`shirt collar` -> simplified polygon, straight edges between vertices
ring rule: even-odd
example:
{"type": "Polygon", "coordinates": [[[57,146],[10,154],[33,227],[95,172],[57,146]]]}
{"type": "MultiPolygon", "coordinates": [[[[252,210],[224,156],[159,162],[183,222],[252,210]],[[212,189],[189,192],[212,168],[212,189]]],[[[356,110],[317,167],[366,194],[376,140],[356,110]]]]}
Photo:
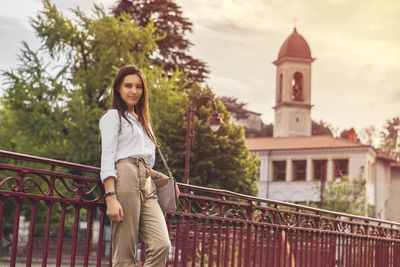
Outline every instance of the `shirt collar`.
{"type": "Polygon", "coordinates": [[[131,113],[127,111],[126,110],[126,115],[136,122],[138,125],[142,126],[138,119],[131,113]]]}

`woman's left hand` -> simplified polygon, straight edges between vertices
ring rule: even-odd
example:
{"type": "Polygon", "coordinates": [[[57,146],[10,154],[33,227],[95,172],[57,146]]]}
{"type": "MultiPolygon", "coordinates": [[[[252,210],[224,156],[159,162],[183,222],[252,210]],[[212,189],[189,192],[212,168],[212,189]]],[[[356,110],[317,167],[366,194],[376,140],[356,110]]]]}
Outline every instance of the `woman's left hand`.
{"type": "MultiPolygon", "coordinates": [[[[168,178],[170,177],[165,174],[161,172],[157,172],[153,170],[152,169],[153,175],[152,173],[152,177],[154,180],[163,179],[170,179],[168,178]]],[[[176,197],[179,198],[180,194],[180,192],[179,188],[177,184],[175,184],[176,197]]]]}
{"type": "Polygon", "coordinates": [[[176,196],[178,199],[180,195],[180,191],[177,183],[175,184],[176,190],[176,196]]]}
{"type": "MultiPolygon", "coordinates": [[[[180,191],[177,182],[175,185],[176,196],[178,199],[180,195],[180,191]]],[[[166,175],[162,173],[160,173],[160,178],[163,179],[169,179],[169,176],[166,175]]]]}

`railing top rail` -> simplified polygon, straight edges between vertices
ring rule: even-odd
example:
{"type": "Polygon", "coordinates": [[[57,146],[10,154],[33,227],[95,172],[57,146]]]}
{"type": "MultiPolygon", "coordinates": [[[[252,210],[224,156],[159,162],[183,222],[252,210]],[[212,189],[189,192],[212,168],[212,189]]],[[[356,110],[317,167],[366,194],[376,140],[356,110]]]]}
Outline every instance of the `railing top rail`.
{"type": "Polygon", "coordinates": [[[400,229],[400,223],[396,222],[378,219],[369,217],[354,215],[343,213],[326,210],[321,209],[302,205],[274,200],[261,198],[242,194],[226,190],[209,188],[200,186],[183,184],[179,184],[179,186],[186,189],[191,190],[195,189],[199,191],[203,191],[209,193],[213,193],[227,197],[233,197],[249,201],[258,202],[263,202],[269,204],[273,204],[285,206],[287,207],[296,208],[303,211],[308,210],[317,214],[322,215],[329,215],[336,218],[345,217],[349,220],[353,220],[370,222],[374,222],[380,224],[389,224],[394,226],[398,226],[400,229]]]}
{"type": "Polygon", "coordinates": [[[98,173],[100,170],[100,168],[87,165],[74,163],[65,161],[51,159],[43,157],[30,155],[21,153],[7,151],[5,150],[0,150],[0,157],[5,157],[20,160],[39,163],[52,165],[56,165],[62,167],[63,167],[80,170],[94,173],[98,173]]]}

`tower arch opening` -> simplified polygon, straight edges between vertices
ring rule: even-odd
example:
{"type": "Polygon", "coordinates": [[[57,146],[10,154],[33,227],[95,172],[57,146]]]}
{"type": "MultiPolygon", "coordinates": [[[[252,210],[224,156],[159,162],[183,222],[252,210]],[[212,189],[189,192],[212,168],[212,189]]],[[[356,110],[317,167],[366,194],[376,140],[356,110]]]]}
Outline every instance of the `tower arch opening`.
{"type": "Polygon", "coordinates": [[[279,85],[277,95],[277,101],[278,103],[282,101],[283,85],[283,75],[284,74],[280,73],[279,78],[279,85]]]}
{"type": "Polygon", "coordinates": [[[297,101],[304,101],[303,92],[303,74],[299,72],[295,72],[293,75],[292,82],[292,92],[291,97],[292,95],[292,100],[297,101]]]}

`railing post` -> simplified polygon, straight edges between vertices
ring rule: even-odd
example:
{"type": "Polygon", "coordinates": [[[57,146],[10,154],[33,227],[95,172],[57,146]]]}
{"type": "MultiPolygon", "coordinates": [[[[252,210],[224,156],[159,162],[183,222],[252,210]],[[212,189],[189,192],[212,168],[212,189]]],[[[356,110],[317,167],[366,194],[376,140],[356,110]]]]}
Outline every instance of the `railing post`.
{"type": "Polygon", "coordinates": [[[48,248],[50,233],[50,229],[52,210],[53,202],[46,202],[46,216],[45,227],[44,232],[45,230],[43,250],[42,263],[42,267],[46,267],[47,265],[48,248]]]}
{"type": "Polygon", "coordinates": [[[246,240],[245,261],[245,267],[251,266],[250,265],[250,257],[251,239],[251,235],[253,220],[254,206],[254,202],[250,200],[249,202],[249,206],[247,209],[247,220],[246,225],[247,223],[246,232],[246,240]]]}
{"type": "Polygon", "coordinates": [[[60,267],[61,265],[62,256],[62,252],[64,236],[64,229],[66,212],[67,204],[63,203],[61,205],[61,212],[59,224],[58,238],[57,247],[56,266],[56,267],[60,267]]]}
{"type": "Polygon", "coordinates": [[[99,208],[100,212],[100,216],[99,223],[100,223],[99,230],[99,237],[97,247],[97,258],[96,267],[101,267],[102,258],[103,252],[103,246],[105,246],[104,241],[104,231],[105,213],[105,207],[103,206],[99,208]]]}
{"type": "Polygon", "coordinates": [[[89,207],[91,206],[87,207],[86,229],[85,241],[84,252],[84,260],[83,265],[84,267],[88,267],[89,261],[90,251],[92,226],[93,220],[93,207],[89,207]]]}
{"type": "Polygon", "coordinates": [[[80,212],[81,206],[75,205],[74,206],[74,220],[72,238],[72,248],[70,260],[71,265],[69,266],[73,267],[75,266],[76,254],[77,249],[78,233],[79,224],[80,216],[80,212]]]}
{"type": "Polygon", "coordinates": [[[19,223],[20,219],[20,214],[21,204],[22,200],[18,198],[15,198],[16,205],[14,213],[14,219],[13,224],[14,222],[13,230],[13,234],[11,251],[10,267],[15,267],[16,265],[17,246],[18,242],[19,223]]]}
{"type": "Polygon", "coordinates": [[[32,257],[33,247],[34,232],[36,219],[37,203],[38,202],[37,199],[31,199],[32,206],[31,207],[30,221],[28,222],[30,223],[29,230],[29,237],[28,241],[27,250],[26,264],[27,266],[31,266],[32,257]]]}
{"type": "MultiPolygon", "coordinates": [[[[4,207],[4,199],[5,199],[0,193],[0,229],[2,229],[3,229],[3,223],[4,207]]],[[[3,231],[1,230],[0,233],[0,246],[4,245],[3,244],[3,231]]]]}

